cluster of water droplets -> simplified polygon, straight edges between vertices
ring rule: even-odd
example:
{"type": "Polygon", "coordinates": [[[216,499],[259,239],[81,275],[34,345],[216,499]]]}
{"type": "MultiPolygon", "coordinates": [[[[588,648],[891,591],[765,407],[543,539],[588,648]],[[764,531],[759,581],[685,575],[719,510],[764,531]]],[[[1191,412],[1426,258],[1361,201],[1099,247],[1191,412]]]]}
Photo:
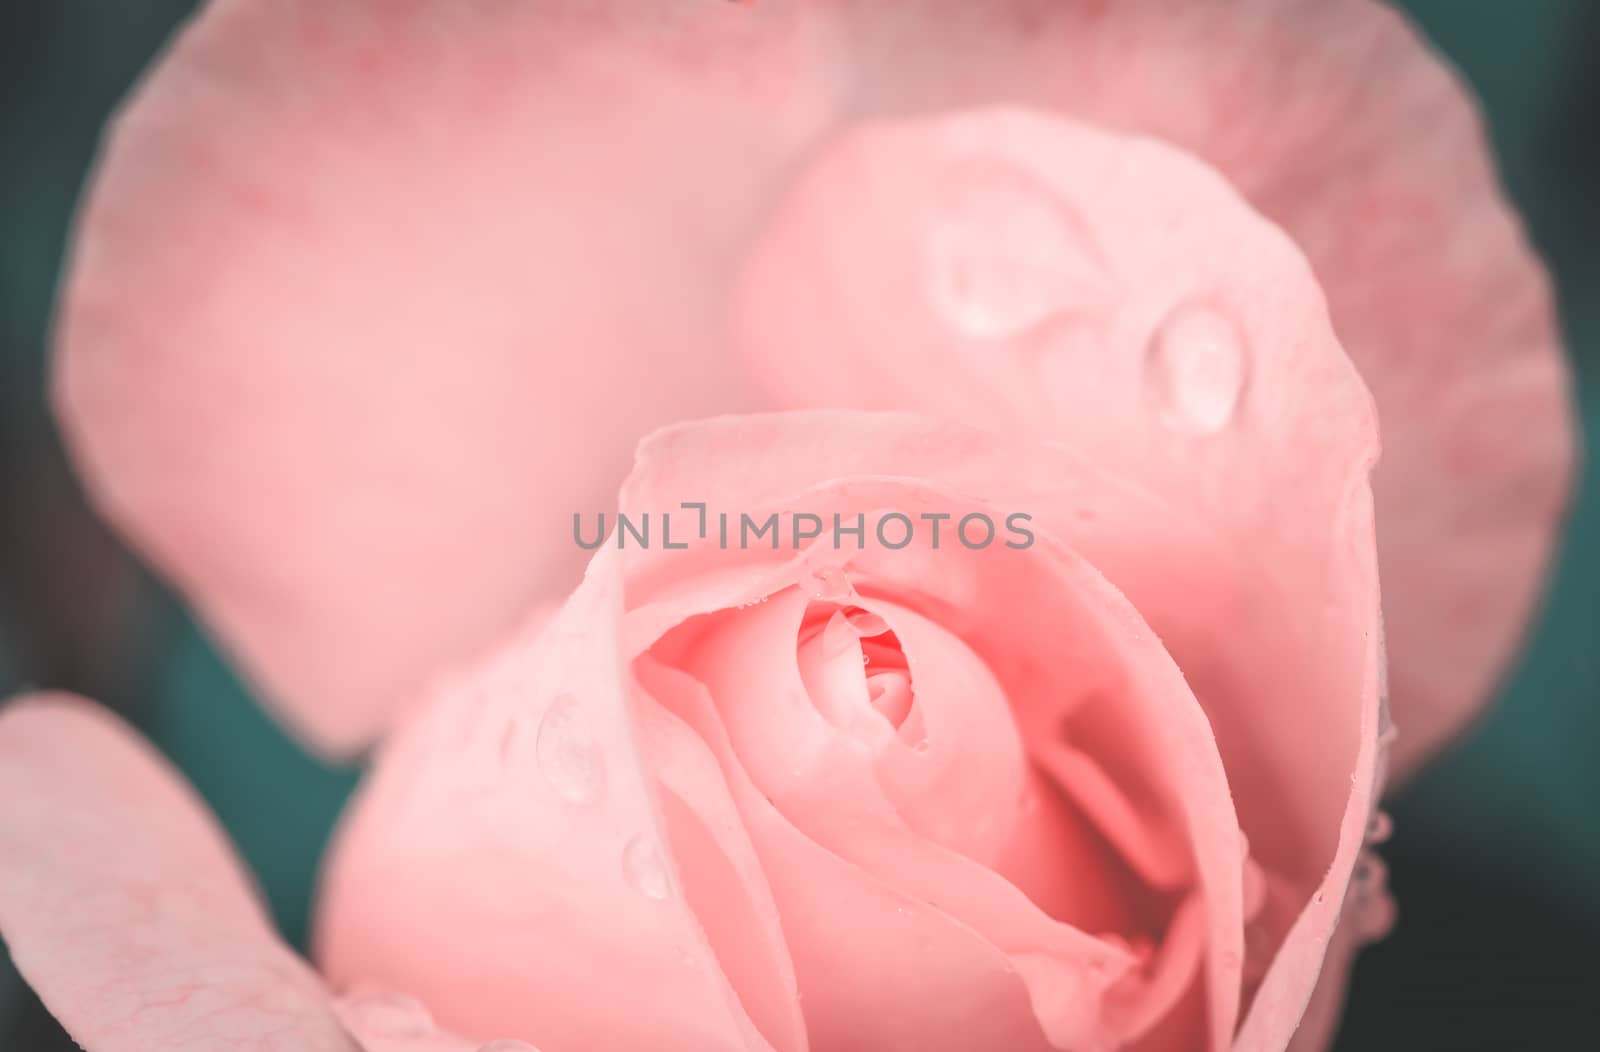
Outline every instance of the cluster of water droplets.
{"type": "MultiPolygon", "coordinates": [[[[534,760],[538,771],[557,799],[577,808],[597,803],[604,792],[606,779],[604,755],[580,699],[572,693],[560,693],[549,703],[539,720],[534,737],[534,760]]],[[[647,899],[664,902],[670,895],[670,876],[655,836],[640,832],[624,845],[620,861],[621,871],[628,884],[647,899]]],[[[518,735],[514,723],[506,737],[508,757],[515,749],[518,735]]]]}
{"type": "Polygon", "coordinates": [[[843,603],[855,596],[854,588],[847,573],[843,567],[833,564],[824,563],[808,566],[802,584],[816,600],[826,602],[843,603]]]}
{"type": "MultiPolygon", "coordinates": [[[[1095,249],[1071,213],[1044,185],[1003,168],[984,166],[954,179],[941,211],[929,225],[925,249],[927,295],[936,314],[963,339],[985,344],[1020,340],[1054,318],[1085,306],[1077,300],[1095,289],[1100,278],[1095,249]]],[[[1143,350],[1142,370],[1146,397],[1153,401],[1161,419],[1174,431],[1195,435],[1216,434],[1234,418],[1249,377],[1249,348],[1238,324],[1222,308],[1196,300],[1175,306],[1159,324],[1143,350]]]]}

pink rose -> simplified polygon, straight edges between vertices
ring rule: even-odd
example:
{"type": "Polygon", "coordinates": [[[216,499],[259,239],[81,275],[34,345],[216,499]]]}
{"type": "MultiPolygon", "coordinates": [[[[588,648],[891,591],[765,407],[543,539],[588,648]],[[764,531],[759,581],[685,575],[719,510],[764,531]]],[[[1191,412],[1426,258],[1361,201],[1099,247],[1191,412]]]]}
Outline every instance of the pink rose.
{"type": "MultiPolygon", "coordinates": [[[[719,412],[808,407],[922,409],[1096,449],[1120,440],[1095,410],[1107,373],[1138,359],[1197,257],[1162,250],[1165,187],[1152,175],[1132,194],[1113,164],[1080,174],[1076,153],[1092,140],[1114,155],[1123,135],[1153,136],[1203,161],[1297,243],[1326,292],[1336,328],[1384,415],[1386,456],[1374,480],[1402,775],[1439,747],[1486,701],[1532,607],[1569,481],[1573,425],[1546,281],[1498,191],[1477,117],[1460,87],[1392,10],[1371,0],[774,0],[543,0],[521,3],[215,0],[186,31],[122,116],[104,156],[63,294],[56,396],[64,428],[99,505],[187,593],[293,726],[327,749],[347,754],[373,739],[440,664],[467,659],[515,625],[532,594],[560,597],[581,569],[564,515],[607,505],[638,438],[654,427],[719,412]]],[[[1219,227],[1187,249],[1224,274],[1239,251],[1219,227]]]]}
{"type": "MultiPolygon", "coordinates": [[[[4,819],[0,918],[22,971],[90,1052],[159,1047],[256,1047],[456,1050],[511,1039],[560,1050],[938,1050],[1285,1049],[1333,945],[1335,982],[1351,946],[1386,926],[1389,904],[1376,872],[1354,878],[1381,774],[1380,639],[1368,471],[1376,437],[1364,392],[1316,309],[1304,268],[1284,274],[1285,307],[1301,324],[1257,373],[1287,411],[1262,426],[1305,436],[1236,461],[1240,480],[1277,499],[1246,503],[1196,486],[1175,505],[1069,450],[894,414],[812,413],[726,418],[665,431],[645,443],[618,507],[636,525],[691,496],[706,502],[704,537],[692,512],[650,548],[604,545],[574,595],[478,666],[447,676],[386,745],[339,833],[322,885],[316,956],[339,1001],[273,940],[197,807],[106,718],[59,699],[22,703],[0,719],[6,798],[42,801],[32,820],[4,819]],[[721,514],[736,515],[778,529],[746,544],[722,541],[721,514]],[[1205,645],[1180,669],[1162,639],[1205,645]],[[64,757],[70,750],[91,763],[85,783],[64,757]],[[1292,408],[1326,415],[1318,434],[1292,408]]],[[[1320,1048],[1334,1016],[1313,1010],[1295,1047],[1320,1048]]]]}
{"type": "Polygon", "coordinates": [[[1388,924],[1374,805],[1390,763],[1404,774],[1455,732],[1485,698],[1532,604],[1571,467],[1569,408],[1544,280],[1498,195],[1469,105],[1394,14],[1364,0],[1173,2],[462,4],[218,0],[189,28],[122,118],[89,206],[63,299],[57,402],[101,507],[188,594],[290,722],[324,750],[349,753],[389,734],[332,851],[320,905],[315,974],[275,940],[217,832],[167,771],[106,717],[59,698],[25,701],[0,718],[0,794],[30,806],[0,819],[0,925],[24,975],[89,1052],[158,1048],[471,1049],[503,1037],[568,1050],[1320,1049],[1330,1038],[1351,953],[1388,924]],[[809,549],[602,550],[557,614],[529,615],[567,592],[582,558],[571,519],[607,510],[635,438],[655,426],[725,412],[834,406],[925,414],[756,414],[681,426],[646,442],[619,506],[658,515],[691,500],[736,513],[1031,515],[1038,543],[809,549]],[[1377,566],[1382,564],[1399,736],[1389,756],[1377,566]],[[1385,466],[1370,485],[1376,401],[1386,426],[1385,466]]]}

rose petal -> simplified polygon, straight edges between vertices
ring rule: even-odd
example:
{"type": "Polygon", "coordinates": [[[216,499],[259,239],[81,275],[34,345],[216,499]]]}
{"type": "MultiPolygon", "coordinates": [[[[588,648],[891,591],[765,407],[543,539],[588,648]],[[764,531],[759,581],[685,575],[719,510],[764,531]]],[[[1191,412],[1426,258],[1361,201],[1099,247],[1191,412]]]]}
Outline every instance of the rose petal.
{"type": "MultiPolygon", "coordinates": [[[[1267,265],[1285,267],[1285,290],[1300,294],[1306,336],[1259,360],[1256,374],[1284,393],[1276,411],[1233,440],[1226,473],[1204,448],[1187,459],[1188,476],[1172,473],[1169,505],[1058,446],[1030,441],[1008,442],[948,424],[891,414],[812,412],[723,419],[665,430],[647,440],[621,502],[624,510],[676,507],[685,492],[711,493],[727,508],[801,507],[828,514],[792,496],[795,479],[908,476],[934,479],[945,492],[981,494],[996,509],[1028,508],[1041,529],[1058,529],[1149,618],[1196,691],[1216,732],[1240,820],[1258,863],[1282,873],[1299,891],[1273,930],[1283,938],[1301,905],[1314,916],[1283,945],[1281,975],[1262,988],[1277,1000],[1309,999],[1321,953],[1322,899],[1342,897],[1370,813],[1379,745],[1379,635],[1370,494],[1364,475],[1376,443],[1359,384],[1324,327],[1316,338],[1315,288],[1266,240],[1259,248],[1267,265]],[[1334,415],[1280,445],[1274,430],[1301,426],[1300,405],[1334,415]],[[1197,609],[1197,594],[1222,602],[1197,609]]],[[[902,552],[870,550],[880,571],[952,596],[939,606],[957,615],[975,608],[973,583],[947,565],[934,573],[902,552]]],[[[633,552],[629,579],[663,583],[700,565],[675,551],[633,552]]],[[[1225,935],[1212,936],[1213,973],[1238,974],[1225,935]]],[[[1212,1021],[1228,1017],[1232,995],[1225,980],[1213,986],[1212,1021]]],[[[1093,747],[1116,757],[1119,738],[1087,723],[1093,747]]],[[[1062,656],[1058,633],[1017,649],[1062,656]]],[[[1216,834],[1237,864],[1238,831],[1216,834]]],[[[1132,737],[1141,746],[1155,742],[1159,724],[1132,737]]],[[[1110,403],[1127,396],[1109,383],[1102,396],[1110,403]]],[[[1293,299],[1279,298],[1275,310],[1295,310],[1293,299]]],[[[1013,631],[1026,634],[1031,619],[1018,618],[1013,631]]],[[[732,562],[740,552],[718,552],[719,562],[732,562]]],[[[1154,438],[1152,450],[1181,449],[1154,438]]],[[[660,615],[643,608],[629,617],[660,615]]]]}
{"type": "MultiPolygon", "coordinates": [[[[353,803],[331,850],[317,922],[317,957],[340,989],[367,987],[401,991],[425,1003],[444,1027],[479,1040],[509,1033],[547,1047],[635,1047],[692,1052],[796,1047],[782,1031],[763,1039],[685,897],[688,863],[676,864],[666,842],[674,809],[641,761],[616,634],[621,595],[612,552],[599,554],[579,590],[535,638],[515,638],[489,663],[441,685],[434,703],[387,741],[372,775],[353,803]],[[628,1011],[617,1011],[616,991],[627,991],[628,1011]]],[[[722,864],[730,882],[740,887],[745,873],[735,856],[722,864]]],[[[733,962],[777,969],[781,943],[766,959],[733,962]]],[[[702,837],[696,849],[710,854],[721,849],[717,839],[702,837]]],[[[741,989],[768,989],[746,977],[741,989]]],[[[676,779],[667,792],[689,791],[676,779]]]]}
{"type": "MultiPolygon", "coordinates": [[[[634,436],[653,424],[745,404],[720,332],[721,288],[765,193],[821,128],[851,118],[1010,101],[1168,138],[1212,162],[1302,244],[1331,294],[1334,317],[1391,419],[1393,454],[1377,480],[1397,663],[1400,770],[1435,748],[1484,694],[1526,616],[1570,470],[1570,419],[1545,286],[1496,190],[1476,121],[1459,88],[1392,11],[1366,0],[1263,0],[1177,12],[1159,4],[996,4],[684,5],[649,13],[545,4],[445,12],[426,6],[213,3],[121,120],[90,203],[63,303],[57,397],[64,426],[102,507],[191,594],[298,727],[336,750],[363,743],[433,667],[495,638],[535,590],[558,591],[578,561],[564,538],[567,509],[601,508],[634,436]],[[345,643],[331,656],[322,643],[334,625],[345,643]]],[[[1027,418],[1049,389],[1017,384],[992,406],[1027,418]]]]}
{"type": "MultiPolygon", "coordinates": [[[[857,80],[856,113],[876,118],[997,104],[1055,110],[1091,124],[1166,140],[1206,160],[1298,243],[1325,289],[1335,327],[1372,391],[1384,421],[1387,455],[1374,477],[1396,723],[1393,774],[1401,779],[1458,732],[1491,695],[1537,600],[1572,481],[1576,424],[1549,283],[1499,185],[1477,107],[1457,77],[1392,5],[1371,0],[1247,0],[1226,4],[1008,2],[968,5],[928,2],[848,5],[852,18],[841,33],[854,67],[876,73],[857,80]]],[[[1043,391],[1018,386],[1003,394],[1026,424],[1032,407],[1067,388],[1093,387],[1093,378],[1067,371],[1043,391]]],[[[1229,267],[1246,255],[1236,243],[1219,239],[1214,252],[1181,258],[1184,265],[1229,267]]],[[[858,203],[847,226],[879,215],[858,203]]],[[[826,237],[842,227],[831,221],[813,228],[826,237]]]]}
{"type": "Polygon", "coordinates": [[[322,748],[344,753],[367,742],[436,670],[498,640],[538,595],[559,596],[577,580],[583,553],[570,542],[570,515],[608,507],[638,435],[649,427],[743,403],[721,347],[721,315],[743,231],[816,119],[819,102],[793,70],[822,67],[792,5],[574,3],[492,4],[216,0],[192,22],[116,123],[91,192],[62,304],[55,396],[61,422],[100,508],[182,587],[294,726],[322,748]]]}
{"type": "Polygon", "coordinates": [[[500,1038],[487,1043],[463,1038],[437,1027],[424,1007],[407,996],[382,991],[371,991],[335,999],[334,1010],[363,1052],[538,1052],[537,1048],[517,1038],[500,1038]]]}
{"type": "Polygon", "coordinates": [[[219,827],[173,771],[109,712],[73,696],[43,693],[10,701],[0,716],[0,896],[0,930],[19,971],[74,1039],[90,1052],[225,1052],[354,1052],[316,975],[280,942],[219,827]]]}
{"type": "Polygon", "coordinates": [[[808,1036],[814,1048],[857,1047],[896,1052],[959,1052],[974,1047],[974,1040],[1021,1052],[1045,1052],[1049,1049],[1023,983],[1006,956],[988,940],[918,896],[903,893],[868,870],[830,852],[795,828],[762,793],[741,765],[705,689],[686,674],[657,666],[647,680],[650,696],[690,726],[717,754],[746,828],[766,867],[785,927],[804,1001],[808,1036]],[[841,929],[856,933],[847,946],[840,943],[841,929]],[[920,952],[908,957],[907,946],[920,952]]]}
{"type": "MultiPolygon", "coordinates": [[[[880,597],[891,626],[896,605],[935,612],[940,627],[968,642],[999,679],[1028,744],[1083,733],[1104,759],[1117,759],[1120,780],[1142,784],[1172,825],[1163,831],[1192,850],[1208,900],[1211,1042],[1225,1044],[1237,1005],[1243,903],[1237,827],[1207,722],[1198,708],[1185,710],[1182,678],[1161,679],[1167,658],[1138,617],[1089,565],[1063,553],[1048,558],[997,547],[973,551],[949,541],[941,551],[925,540],[912,549],[806,553],[807,562],[838,561],[846,578],[859,576],[863,604],[880,597]],[[1104,694],[1104,705],[1078,706],[1083,692],[1104,694]]],[[[764,794],[808,835],[876,874],[895,872],[903,887],[919,887],[981,933],[998,935],[996,918],[979,919],[996,898],[960,890],[982,882],[905,833],[862,758],[801,696],[799,676],[791,665],[785,683],[772,656],[799,631],[799,612],[776,597],[756,608],[735,610],[774,595],[739,564],[783,564],[788,555],[758,548],[721,548],[713,539],[696,551],[629,550],[629,619],[668,627],[722,609],[737,628],[724,633],[698,626],[683,668],[705,677],[742,759],[764,794]],[[792,621],[762,643],[747,633],[786,611],[792,621]],[[707,567],[719,568],[720,595],[704,585],[707,567]]],[[[975,508],[1057,508],[1063,492],[1079,496],[1105,481],[1063,453],[895,414],[801,413],[727,419],[669,429],[645,441],[620,503],[626,515],[676,506],[691,491],[712,505],[761,518],[770,508],[803,509],[828,522],[876,507],[961,515],[975,508]],[[1030,503],[977,505],[957,493],[1024,494],[1030,503]],[[1043,494],[1027,490],[1029,478],[1048,481],[1043,494]],[[939,479],[939,489],[912,483],[917,476],[939,479]],[[816,477],[837,481],[807,490],[816,477]]],[[[1003,783],[973,790],[973,802],[1006,809],[1021,805],[1020,783],[1003,783]]],[[[979,755],[961,770],[980,783],[1004,768],[1004,748],[994,757],[979,755]]],[[[929,751],[934,760],[961,765],[963,741],[929,751]]],[[[1155,570],[1166,567],[1164,551],[1144,549],[1155,570]]],[[[635,648],[649,646],[654,637],[629,629],[635,648]]]]}
{"type": "MultiPolygon", "coordinates": [[[[1365,945],[1387,934],[1395,921],[1395,905],[1385,885],[1386,871],[1382,861],[1370,852],[1364,852],[1343,902],[1312,997],[1288,1047],[1288,1052],[1323,1052],[1331,1046],[1341,1017],[1347,984],[1356,954],[1365,945]]],[[[1251,1043],[1250,1038],[1261,1036],[1262,1030],[1241,1034],[1239,1049],[1277,1047],[1251,1043]]]]}

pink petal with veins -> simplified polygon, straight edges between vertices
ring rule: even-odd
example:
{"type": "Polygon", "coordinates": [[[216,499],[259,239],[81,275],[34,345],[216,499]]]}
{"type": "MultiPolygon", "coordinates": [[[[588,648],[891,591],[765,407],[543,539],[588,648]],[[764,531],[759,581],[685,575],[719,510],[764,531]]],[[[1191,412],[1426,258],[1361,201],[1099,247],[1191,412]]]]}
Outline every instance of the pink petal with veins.
{"type": "Polygon", "coordinates": [[[357,1052],[335,1015],[329,996],[316,975],[280,942],[220,828],[173,771],[109,712],[70,695],[40,694],[9,701],[0,716],[0,884],[0,932],[20,973],[77,1043],[92,1052],[357,1052]]]}

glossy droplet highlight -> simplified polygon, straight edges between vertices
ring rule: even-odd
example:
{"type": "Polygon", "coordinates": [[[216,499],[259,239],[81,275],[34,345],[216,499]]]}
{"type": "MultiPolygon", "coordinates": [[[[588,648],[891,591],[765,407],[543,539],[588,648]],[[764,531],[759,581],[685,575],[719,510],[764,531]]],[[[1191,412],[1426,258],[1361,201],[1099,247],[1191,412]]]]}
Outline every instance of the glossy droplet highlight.
{"type": "Polygon", "coordinates": [[[806,585],[814,598],[827,602],[843,602],[853,595],[853,587],[845,570],[839,566],[829,564],[808,568],[806,585]]]}
{"type": "Polygon", "coordinates": [[[1160,326],[1149,344],[1146,365],[1147,381],[1164,422],[1172,429],[1194,434],[1211,434],[1219,431],[1233,419],[1249,375],[1249,350],[1237,325],[1227,316],[1207,306],[1187,306],[1174,311],[1160,326]]]}
{"type": "Polygon", "coordinates": [[[966,338],[998,340],[1020,335],[1081,300],[1099,273],[1094,253],[1075,215],[1042,184],[1018,169],[999,164],[969,165],[951,174],[926,233],[925,260],[928,296],[937,315],[966,338]]]}
{"type": "Polygon", "coordinates": [[[578,700],[570,694],[563,694],[554,699],[540,721],[535,746],[540,772],[557,795],[568,802],[578,804],[590,802],[598,796],[603,783],[603,760],[578,700]]]}
{"type": "Polygon", "coordinates": [[[646,835],[640,835],[632,839],[625,847],[622,860],[624,875],[630,885],[646,898],[657,901],[667,900],[670,890],[670,881],[666,867],[655,841],[646,835]]]}
{"type": "Polygon", "coordinates": [[[417,1000],[404,994],[382,992],[354,995],[345,1002],[344,1013],[347,1023],[361,1036],[371,1037],[400,1038],[424,1036],[432,1032],[435,1026],[428,1010],[417,1000]]]}

